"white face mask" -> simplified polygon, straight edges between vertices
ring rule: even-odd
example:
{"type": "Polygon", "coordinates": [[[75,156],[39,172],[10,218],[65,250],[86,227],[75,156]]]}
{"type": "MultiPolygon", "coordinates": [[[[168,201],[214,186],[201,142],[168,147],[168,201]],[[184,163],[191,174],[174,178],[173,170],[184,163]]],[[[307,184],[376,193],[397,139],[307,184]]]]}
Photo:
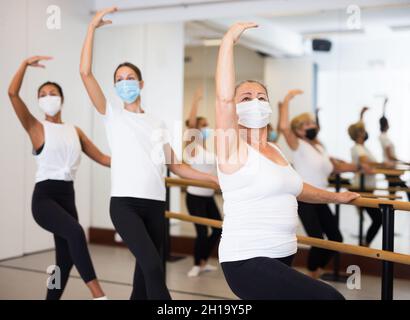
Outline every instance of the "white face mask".
{"type": "Polygon", "coordinates": [[[42,111],[49,116],[53,117],[54,116],[61,110],[62,106],[62,100],[60,96],[45,96],[40,98],[39,99],[39,106],[42,111]]]}
{"type": "Polygon", "coordinates": [[[240,103],[236,105],[236,110],[238,117],[238,123],[243,126],[247,128],[262,128],[266,126],[270,122],[270,118],[272,111],[270,104],[266,101],[261,101],[255,98],[253,100],[240,103]]]}

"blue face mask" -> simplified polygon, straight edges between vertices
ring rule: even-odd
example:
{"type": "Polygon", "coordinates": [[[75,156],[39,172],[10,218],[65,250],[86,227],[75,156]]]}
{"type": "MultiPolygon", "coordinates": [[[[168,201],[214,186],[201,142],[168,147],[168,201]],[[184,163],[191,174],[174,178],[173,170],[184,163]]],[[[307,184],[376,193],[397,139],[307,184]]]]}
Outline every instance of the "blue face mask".
{"type": "Polygon", "coordinates": [[[272,130],[269,134],[268,139],[268,141],[276,141],[278,137],[278,136],[277,132],[273,131],[272,130]]]}
{"type": "Polygon", "coordinates": [[[115,85],[116,92],[119,97],[125,102],[129,104],[135,102],[139,96],[140,95],[140,91],[139,82],[135,80],[124,80],[117,82],[115,85]]]}
{"type": "Polygon", "coordinates": [[[211,129],[207,127],[203,127],[205,128],[200,129],[203,141],[204,140],[205,140],[209,138],[211,134],[211,129]]]}

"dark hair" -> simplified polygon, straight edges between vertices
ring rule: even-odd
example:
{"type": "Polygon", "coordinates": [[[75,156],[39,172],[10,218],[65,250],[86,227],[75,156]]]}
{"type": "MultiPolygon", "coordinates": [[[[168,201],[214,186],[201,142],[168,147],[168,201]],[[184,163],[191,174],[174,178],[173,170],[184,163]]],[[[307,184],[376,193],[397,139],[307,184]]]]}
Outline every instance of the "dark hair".
{"type": "Polygon", "coordinates": [[[139,68],[135,65],[129,62],[124,62],[117,66],[117,67],[114,73],[114,84],[116,81],[116,74],[118,70],[122,67],[128,67],[132,69],[136,74],[139,81],[143,80],[142,79],[142,74],[139,68]]]}
{"type": "Polygon", "coordinates": [[[239,82],[235,87],[235,95],[237,90],[241,85],[242,85],[246,83],[255,83],[259,85],[265,90],[266,94],[268,97],[269,98],[268,90],[266,86],[266,84],[265,86],[262,82],[255,80],[246,80],[239,82]]]}
{"type": "Polygon", "coordinates": [[[388,123],[388,119],[384,116],[379,119],[380,129],[381,133],[382,132],[386,131],[389,125],[388,123]]]}
{"type": "MultiPolygon", "coordinates": [[[[195,128],[197,128],[200,121],[205,119],[205,117],[199,116],[197,117],[196,118],[195,128]]],[[[189,126],[189,120],[188,118],[185,122],[185,124],[188,128],[189,126]]]]}
{"type": "Polygon", "coordinates": [[[44,83],[38,88],[37,96],[38,95],[39,97],[40,93],[40,92],[45,86],[50,85],[51,85],[55,87],[59,93],[61,97],[62,101],[64,101],[64,96],[62,88],[59,84],[55,82],[48,81],[44,83]]]}

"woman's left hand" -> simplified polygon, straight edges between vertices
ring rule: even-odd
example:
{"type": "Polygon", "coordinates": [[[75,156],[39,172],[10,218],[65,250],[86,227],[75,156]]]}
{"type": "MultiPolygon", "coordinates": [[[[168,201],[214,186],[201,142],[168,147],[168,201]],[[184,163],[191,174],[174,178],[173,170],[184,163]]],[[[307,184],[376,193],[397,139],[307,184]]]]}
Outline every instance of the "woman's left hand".
{"type": "Polygon", "coordinates": [[[345,204],[349,203],[354,200],[360,197],[360,194],[354,192],[350,192],[349,191],[345,192],[337,193],[335,195],[335,203],[340,204],[345,204]]]}

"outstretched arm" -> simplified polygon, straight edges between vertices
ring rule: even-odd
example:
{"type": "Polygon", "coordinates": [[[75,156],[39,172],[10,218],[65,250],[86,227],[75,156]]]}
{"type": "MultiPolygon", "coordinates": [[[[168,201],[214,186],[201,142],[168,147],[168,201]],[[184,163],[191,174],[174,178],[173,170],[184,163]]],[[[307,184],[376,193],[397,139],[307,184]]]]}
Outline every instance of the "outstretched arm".
{"type": "Polygon", "coordinates": [[[111,7],[97,12],[89,25],[86,37],[83,46],[81,55],[80,70],[81,77],[84,84],[86,88],[88,94],[93,104],[99,113],[105,114],[106,110],[106,99],[102,90],[99,84],[95,78],[92,72],[93,47],[95,30],[100,27],[112,23],[112,21],[108,20],[104,20],[104,16],[110,13],[115,13],[118,9],[115,7],[111,7]]]}
{"type": "Polygon", "coordinates": [[[288,145],[292,150],[296,150],[299,144],[298,138],[294,133],[291,128],[289,118],[289,103],[294,97],[298,95],[303,94],[303,91],[296,89],[288,92],[280,106],[279,111],[279,131],[283,134],[288,145]]]}
{"type": "Polygon", "coordinates": [[[339,192],[341,193],[331,192],[317,188],[309,184],[305,183],[304,182],[302,191],[297,198],[300,201],[308,203],[324,204],[328,203],[345,204],[350,202],[360,197],[360,195],[356,193],[352,192],[339,192]]]}
{"type": "Polygon", "coordinates": [[[102,153],[86,135],[80,128],[76,127],[77,132],[79,136],[82,149],[82,150],[89,158],[102,165],[106,167],[110,167],[111,165],[111,157],[102,153]]]}

